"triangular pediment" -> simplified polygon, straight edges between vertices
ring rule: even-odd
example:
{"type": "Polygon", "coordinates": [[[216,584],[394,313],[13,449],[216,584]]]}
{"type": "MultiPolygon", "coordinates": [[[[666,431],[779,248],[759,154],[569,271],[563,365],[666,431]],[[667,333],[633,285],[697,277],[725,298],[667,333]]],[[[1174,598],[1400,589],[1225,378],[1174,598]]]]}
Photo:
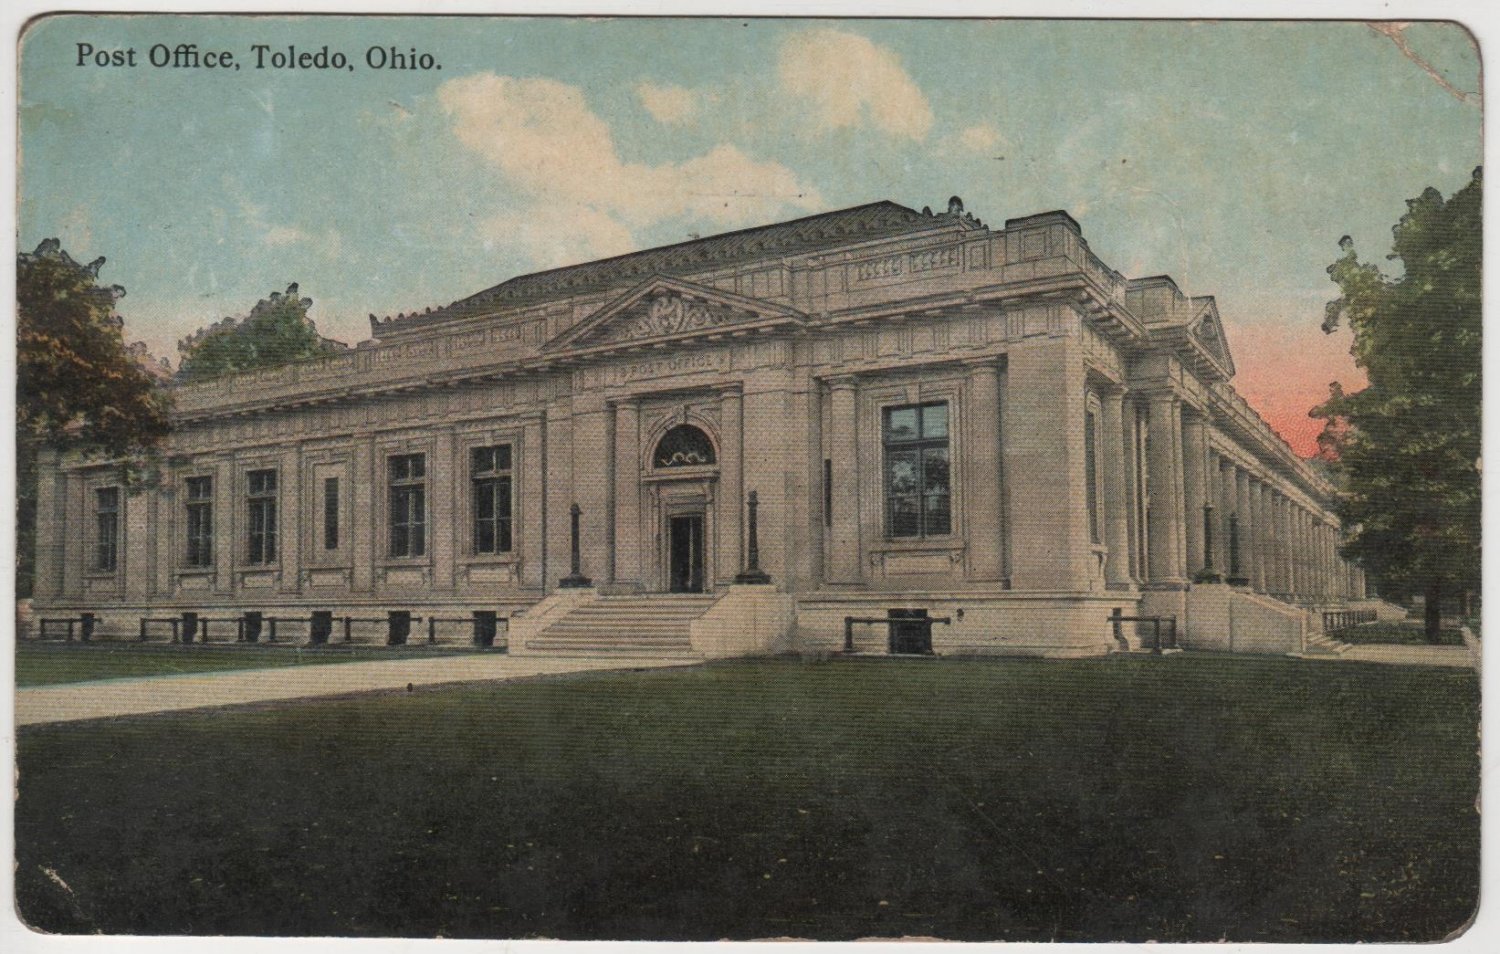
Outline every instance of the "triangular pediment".
{"type": "Polygon", "coordinates": [[[760,328],[782,324],[802,324],[807,316],[788,306],[743,296],[667,276],[652,277],[544,345],[544,351],[593,351],[760,328]]]}
{"type": "Polygon", "coordinates": [[[1234,363],[1230,354],[1223,326],[1214,300],[1210,297],[1189,324],[1192,340],[1231,376],[1234,374],[1234,363]]]}

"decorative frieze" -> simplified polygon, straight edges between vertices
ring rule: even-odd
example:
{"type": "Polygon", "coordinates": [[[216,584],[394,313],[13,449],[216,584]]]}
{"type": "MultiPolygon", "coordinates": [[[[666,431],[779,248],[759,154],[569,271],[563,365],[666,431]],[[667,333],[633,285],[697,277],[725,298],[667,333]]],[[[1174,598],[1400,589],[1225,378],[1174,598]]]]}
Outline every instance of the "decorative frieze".
{"type": "Polygon", "coordinates": [[[911,253],[909,257],[910,271],[915,274],[937,270],[958,268],[963,260],[960,246],[949,246],[941,248],[925,250],[911,253]]]}

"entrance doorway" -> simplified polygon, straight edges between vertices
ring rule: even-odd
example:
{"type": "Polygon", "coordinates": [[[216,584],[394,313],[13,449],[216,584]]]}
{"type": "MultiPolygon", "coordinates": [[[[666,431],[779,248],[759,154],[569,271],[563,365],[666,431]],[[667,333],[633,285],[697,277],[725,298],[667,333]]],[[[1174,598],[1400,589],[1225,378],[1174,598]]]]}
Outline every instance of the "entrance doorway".
{"type": "Polygon", "coordinates": [[[679,593],[700,593],[704,591],[704,516],[701,512],[671,516],[669,522],[669,591],[679,593]]]}

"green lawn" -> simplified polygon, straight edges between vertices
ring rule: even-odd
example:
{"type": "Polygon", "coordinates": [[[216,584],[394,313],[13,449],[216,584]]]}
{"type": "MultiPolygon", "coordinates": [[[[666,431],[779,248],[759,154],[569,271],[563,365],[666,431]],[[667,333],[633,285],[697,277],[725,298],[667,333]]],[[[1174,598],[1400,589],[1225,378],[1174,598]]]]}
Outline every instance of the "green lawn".
{"type": "MultiPolygon", "coordinates": [[[[1331,636],[1340,641],[1355,645],[1386,644],[1411,645],[1428,645],[1423,626],[1419,622],[1411,624],[1389,623],[1376,623],[1366,624],[1335,632],[1331,636]]],[[[1461,632],[1455,628],[1440,629],[1438,645],[1453,646],[1465,646],[1461,632]]]]}
{"type": "Polygon", "coordinates": [[[237,645],[176,645],[98,642],[89,644],[24,642],[16,644],[16,685],[23,687],[119,678],[349,662],[437,655],[451,655],[464,649],[441,649],[416,646],[394,648],[375,646],[327,646],[307,649],[293,646],[237,645]]]}
{"type": "Polygon", "coordinates": [[[772,660],[318,701],[298,705],[21,728],[16,822],[18,908],[29,923],[52,932],[684,939],[921,935],[957,939],[1330,941],[1436,940],[1462,925],[1476,906],[1479,862],[1477,678],[1469,671],[1186,654],[1077,661],[772,660]]]}

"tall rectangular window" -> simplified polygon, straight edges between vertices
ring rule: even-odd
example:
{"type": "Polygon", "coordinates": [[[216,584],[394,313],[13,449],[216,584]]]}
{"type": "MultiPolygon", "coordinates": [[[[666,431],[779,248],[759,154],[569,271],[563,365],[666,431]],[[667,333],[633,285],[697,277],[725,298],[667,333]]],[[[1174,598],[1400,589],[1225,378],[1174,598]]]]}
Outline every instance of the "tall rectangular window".
{"type": "Polygon", "coordinates": [[[886,532],[890,537],[923,537],[951,534],[951,484],[949,450],[948,404],[940,402],[885,409],[883,430],[886,532]]]}
{"type": "Polygon", "coordinates": [[[255,470],[247,473],[248,489],[247,495],[248,509],[248,545],[247,562],[252,565],[273,563],[277,557],[277,472],[273,470],[255,470]]]}
{"type": "Polygon", "coordinates": [[[1094,411],[1088,410],[1085,415],[1084,454],[1084,463],[1086,479],[1086,505],[1088,509],[1088,523],[1091,542],[1097,544],[1102,542],[1098,508],[1098,480],[1096,438],[1097,425],[1094,411]]]}
{"type": "Polygon", "coordinates": [[[207,567],[213,564],[213,497],[212,476],[188,477],[186,483],[186,565],[190,567],[207,567]]]}
{"type": "Polygon", "coordinates": [[[120,488],[108,487],[95,490],[95,569],[101,572],[114,572],[118,565],[120,517],[120,488]]]}
{"type": "Polygon", "coordinates": [[[340,515],[339,508],[339,480],[336,476],[323,479],[323,549],[328,550],[336,550],[339,546],[340,515]]]}
{"type": "Polygon", "coordinates": [[[393,557],[411,557],[425,555],[425,456],[420,454],[390,456],[388,463],[389,483],[389,555],[393,557]]]}
{"type": "Polygon", "coordinates": [[[479,554],[497,554],[510,552],[512,547],[512,453],[509,445],[474,448],[471,457],[471,473],[474,538],[474,553],[479,554]]]}

